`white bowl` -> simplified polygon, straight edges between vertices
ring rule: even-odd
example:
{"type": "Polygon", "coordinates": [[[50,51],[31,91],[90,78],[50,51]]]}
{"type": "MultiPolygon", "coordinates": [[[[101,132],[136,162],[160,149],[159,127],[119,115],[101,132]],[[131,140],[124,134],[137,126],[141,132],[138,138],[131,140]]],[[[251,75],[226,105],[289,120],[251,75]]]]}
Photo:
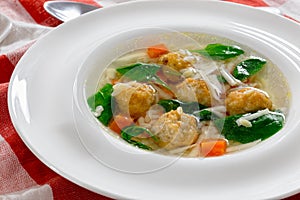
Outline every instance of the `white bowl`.
{"type": "MultiPolygon", "coordinates": [[[[105,40],[97,47],[90,54],[78,72],[76,82],[74,86],[74,97],[75,103],[74,116],[76,121],[78,134],[83,144],[91,155],[100,162],[109,167],[119,171],[131,173],[143,173],[155,171],[169,166],[178,159],[198,162],[203,158],[181,158],[161,155],[147,151],[142,150],[127,143],[113,134],[94,117],[87,103],[87,98],[96,92],[99,80],[105,68],[116,58],[130,51],[147,47],[151,45],[160,43],[171,44],[176,40],[179,48],[184,48],[186,44],[193,44],[197,45],[195,41],[181,33],[184,31],[196,32],[197,30],[182,28],[173,29],[156,27],[143,27],[116,34],[105,40]]],[[[221,28],[215,28],[207,29],[205,33],[213,33],[219,36],[229,38],[260,52],[275,63],[282,70],[285,77],[289,77],[288,81],[291,86],[292,99],[290,105],[291,111],[287,118],[284,128],[270,138],[254,147],[237,153],[215,158],[208,158],[211,160],[218,160],[223,162],[229,158],[241,158],[261,153],[274,146],[285,138],[291,132],[300,116],[300,112],[294,112],[295,102],[299,93],[293,91],[298,89],[294,87],[300,74],[294,63],[289,60],[289,53],[285,47],[280,45],[280,41],[275,40],[271,41],[264,38],[259,33],[254,37],[237,33],[233,31],[226,30],[221,28]]],[[[287,94],[278,90],[277,94],[286,99],[287,94]]],[[[276,155],[275,151],[272,156],[276,155]]]]}

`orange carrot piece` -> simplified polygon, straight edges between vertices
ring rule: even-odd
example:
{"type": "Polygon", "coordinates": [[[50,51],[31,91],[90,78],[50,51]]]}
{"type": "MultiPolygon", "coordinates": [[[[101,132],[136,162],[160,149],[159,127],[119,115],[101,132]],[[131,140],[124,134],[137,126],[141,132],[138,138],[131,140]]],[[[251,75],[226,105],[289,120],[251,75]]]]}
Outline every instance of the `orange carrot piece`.
{"type": "Polygon", "coordinates": [[[156,58],[160,56],[169,52],[168,48],[163,44],[159,44],[152,46],[148,47],[147,52],[148,56],[151,58],[156,58]]]}
{"type": "Polygon", "coordinates": [[[163,92],[167,94],[173,98],[177,97],[176,96],[172,90],[168,89],[167,88],[163,86],[157,85],[157,87],[163,91],[163,92]]]}
{"type": "Polygon", "coordinates": [[[201,154],[205,157],[218,156],[224,155],[226,151],[227,145],[227,141],[223,139],[212,139],[210,140],[206,140],[200,143],[201,150],[201,154]]]}
{"type": "Polygon", "coordinates": [[[121,115],[116,115],[111,123],[109,124],[109,128],[115,132],[119,134],[120,134],[122,129],[127,126],[132,125],[134,123],[132,119],[129,117],[121,115]]]}
{"type": "Polygon", "coordinates": [[[112,85],[114,85],[118,83],[119,79],[112,79],[111,81],[112,85]]]}

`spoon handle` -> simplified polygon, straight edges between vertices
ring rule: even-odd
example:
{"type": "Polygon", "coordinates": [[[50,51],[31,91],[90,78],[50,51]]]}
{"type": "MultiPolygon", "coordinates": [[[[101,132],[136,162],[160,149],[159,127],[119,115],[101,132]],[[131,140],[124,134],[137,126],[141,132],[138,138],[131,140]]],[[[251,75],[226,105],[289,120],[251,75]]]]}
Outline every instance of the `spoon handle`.
{"type": "MultiPolygon", "coordinates": [[[[99,4],[99,7],[92,5],[79,2],[65,1],[46,1],[44,4],[44,8],[49,14],[58,19],[64,22],[65,22],[80,16],[81,15],[99,8],[100,7],[107,7],[120,3],[125,2],[130,0],[97,0],[96,3],[99,4]]],[[[272,7],[256,7],[256,8],[270,12],[276,14],[281,14],[280,10],[278,8],[272,7]]]]}

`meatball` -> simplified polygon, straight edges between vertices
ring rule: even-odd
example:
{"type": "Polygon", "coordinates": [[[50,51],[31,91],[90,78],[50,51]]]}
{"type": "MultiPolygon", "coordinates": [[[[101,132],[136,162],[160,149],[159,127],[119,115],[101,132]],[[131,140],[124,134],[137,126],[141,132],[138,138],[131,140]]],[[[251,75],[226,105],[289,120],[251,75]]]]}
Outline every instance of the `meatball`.
{"type": "Polygon", "coordinates": [[[165,54],[159,58],[159,63],[162,64],[169,66],[169,67],[178,71],[182,70],[183,69],[187,68],[191,66],[191,63],[189,61],[185,60],[186,55],[181,54],[178,52],[170,52],[172,53],[165,54]]]}
{"type": "Polygon", "coordinates": [[[178,100],[186,102],[192,102],[199,101],[197,102],[208,107],[212,106],[211,105],[211,97],[209,89],[207,86],[206,82],[203,80],[195,79],[191,78],[187,78],[187,79],[178,85],[177,85],[175,93],[178,99],[178,100]]]}
{"type": "Polygon", "coordinates": [[[194,143],[197,139],[199,135],[197,128],[197,121],[193,116],[183,113],[181,106],[177,109],[164,114],[155,122],[151,128],[151,130],[159,139],[159,146],[168,150],[170,150],[181,147],[190,145],[194,143]]]}
{"type": "Polygon", "coordinates": [[[155,102],[156,98],[156,91],[151,85],[135,82],[130,82],[128,83],[119,83],[115,85],[114,86],[114,91],[112,95],[114,98],[119,112],[123,113],[128,114],[134,119],[136,119],[142,116],[145,116],[145,114],[149,109],[155,102]]]}
{"type": "Polygon", "coordinates": [[[237,89],[230,92],[227,96],[225,102],[227,111],[230,115],[241,114],[252,112],[256,112],[256,111],[268,108],[268,109],[272,109],[272,102],[266,93],[258,89],[254,88],[247,87],[245,88],[237,89]]]}

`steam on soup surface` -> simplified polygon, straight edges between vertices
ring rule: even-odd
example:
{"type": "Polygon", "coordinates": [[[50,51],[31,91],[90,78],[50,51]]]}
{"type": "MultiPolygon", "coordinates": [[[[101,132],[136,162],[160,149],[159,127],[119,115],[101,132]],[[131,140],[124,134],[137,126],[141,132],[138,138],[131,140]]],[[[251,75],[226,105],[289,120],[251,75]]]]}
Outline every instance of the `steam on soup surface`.
{"type": "Polygon", "coordinates": [[[287,84],[283,76],[275,65],[270,61],[249,48],[230,40],[204,34],[190,34],[197,42],[197,46],[184,49],[169,44],[155,44],[144,49],[135,50],[115,59],[106,69],[102,76],[96,93],[88,98],[88,104],[96,118],[118,136],[130,144],[140,148],[169,155],[180,155],[188,157],[201,157],[218,156],[248,148],[273,135],[283,127],[287,110],[289,93],[287,84]]]}

